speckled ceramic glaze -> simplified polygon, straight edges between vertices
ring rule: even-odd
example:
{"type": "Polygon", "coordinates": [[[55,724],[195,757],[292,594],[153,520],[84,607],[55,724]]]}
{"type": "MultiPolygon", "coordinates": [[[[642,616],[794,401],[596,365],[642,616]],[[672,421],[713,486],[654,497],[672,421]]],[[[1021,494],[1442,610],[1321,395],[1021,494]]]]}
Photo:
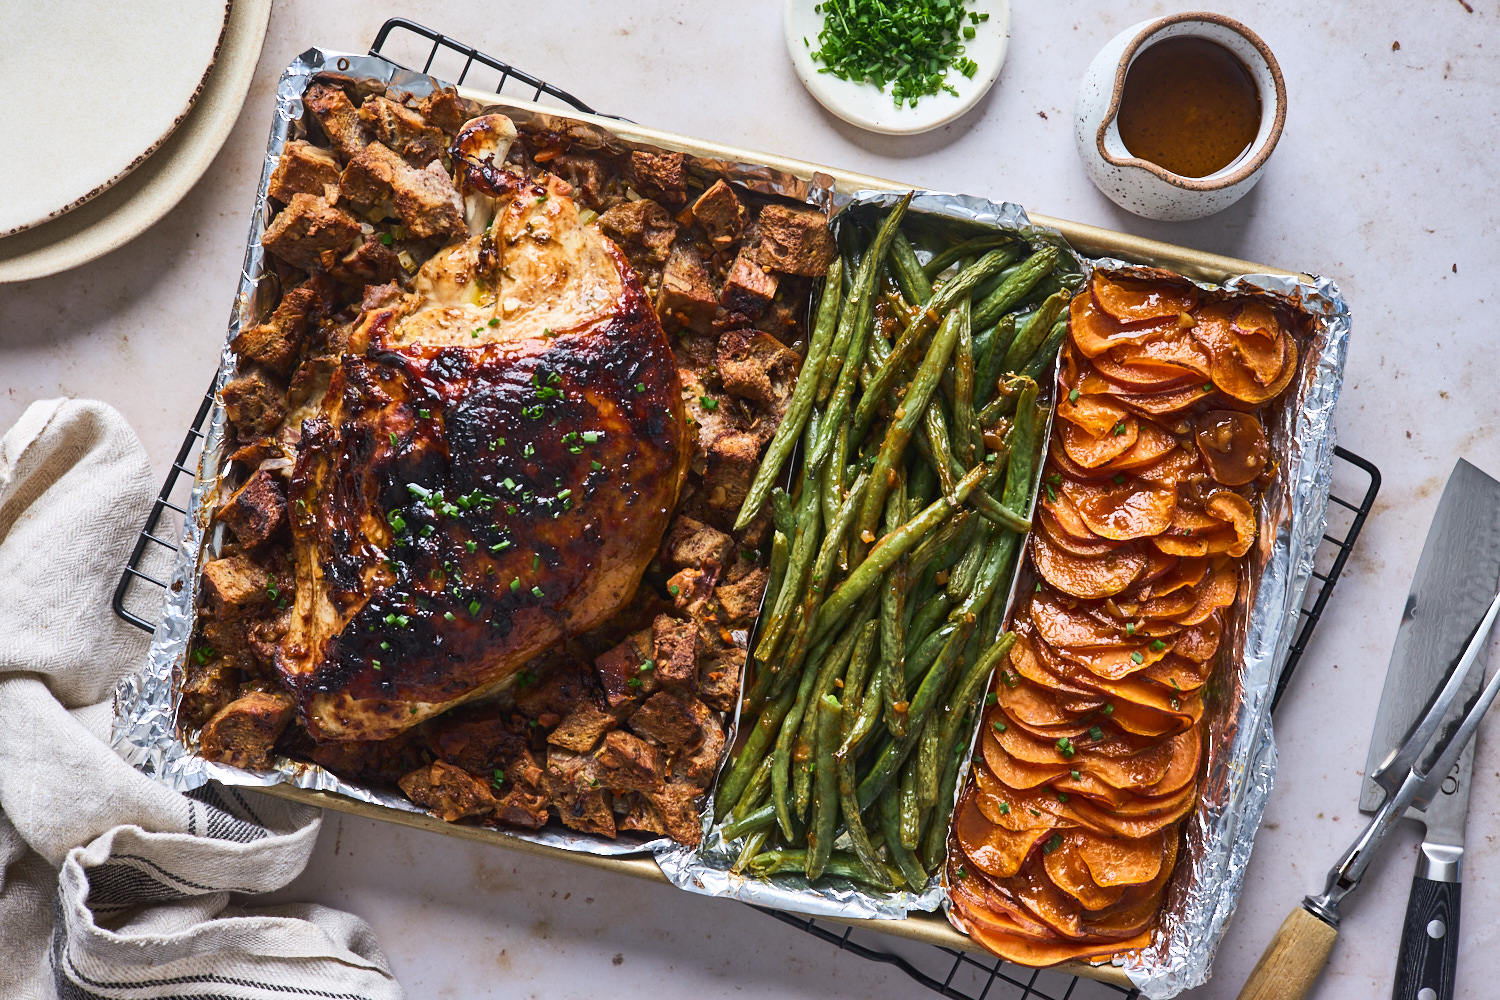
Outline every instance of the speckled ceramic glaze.
{"type": "Polygon", "coordinates": [[[1143,217],[1172,221],[1198,218],[1218,212],[1238,200],[1255,185],[1283,130],[1286,108],[1285,86],[1279,66],[1264,42],[1243,24],[1214,13],[1182,13],[1137,24],[1116,36],[1099,52],[1084,75],[1075,105],[1075,136],[1078,152],[1093,183],[1116,204],[1143,217]],[[1117,116],[1127,74],[1136,56],[1156,42],[1178,36],[1200,37],[1220,44],[1235,54],[1248,68],[1259,90],[1263,116],[1255,139],[1241,156],[1219,171],[1199,179],[1175,174],[1154,163],[1132,156],[1120,138],[1117,116]]]}

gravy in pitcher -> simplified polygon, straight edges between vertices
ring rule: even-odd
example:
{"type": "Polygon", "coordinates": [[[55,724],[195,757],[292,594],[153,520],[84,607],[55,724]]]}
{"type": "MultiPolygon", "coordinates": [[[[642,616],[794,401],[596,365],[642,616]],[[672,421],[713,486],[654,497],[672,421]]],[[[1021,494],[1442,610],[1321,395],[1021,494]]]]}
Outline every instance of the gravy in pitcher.
{"type": "Polygon", "coordinates": [[[1117,119],[1121,139],[1131,154],[1184,177],[1204,177],[1225,168],[1244,152],[1256,138],[1263,114],[1257,84],[1243,62],[1224,46],[1202,38],[1182,36],[1165,39],[1145,49],[1134,60],[1127,73],[1117,119]]]}

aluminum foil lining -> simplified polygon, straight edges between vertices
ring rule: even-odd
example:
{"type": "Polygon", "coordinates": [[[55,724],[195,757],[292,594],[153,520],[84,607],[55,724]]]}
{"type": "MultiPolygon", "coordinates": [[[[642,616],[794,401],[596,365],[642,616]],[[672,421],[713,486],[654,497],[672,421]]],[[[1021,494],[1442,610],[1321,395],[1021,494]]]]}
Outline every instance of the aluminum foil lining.
{"type": "MultiPolygon", "coordinates": [[[[1150,1000],[1164,1000],[1207,982],[1214,954],[1238,902],[1251,849],[1274,779],[1277,760],[1269,709],[1276,681],[1285,663],[1326,524],[1335,440],[1334,413],[1341,388],[1350,327],[1350,313],[1335,283],[1323,277],[1305,281],[1282,275],[1249,274],[1232,278],[1221,286],[1198,282],[1200,288],[1256,293],[1299,308],[1312,319],[1312,338],[1299,342],[1299,377],[1266,420],[1273,453],[1283,457],[1281,473],[1260,502],[1261,533],[1247,563],[1235,609],[1235,625],[1224,664],[1234,666],[1211,681],[1205,699],[1206,764],[1199,805],[1186,827],[1178,864],[1164,898],[1161,923],[1151,945],[1114,962],[1150,1000]]],[[[1095,259],[1090,264],[1099,269],[1151,272],[1118,259],[1095,259]]]]}
{"type": "MultiPolygon", "coordinates": [[[[1187,828],[1181,859],[1164,904],[1161,928],[1151,946],[1115,962],[1152,999],[1168,998],[1206,981],[1215,950],[1235,909],[1254,837],[1274,778],[1276,758],[1269,709],[1275,680],[1286,659],[1325,524],[1334,444],[1334,412],[1341,385],[1350,325],[1348,309],[1332,280],[1250,274],[1208,288],[1260,292],[1298,305],[1314,318],[1313,336],[1300,359],[1301,374],[1268,430],[1284,465],[1274,493],[1262,499],[1262,539],[1248,574],[1254,586],[1242,593],[1232,646],[1237,672],[1218,681],[1204,716],[1211,735],[1203,799],[1187,828]]],[[[421,811],[400,795],[353,785],[316,766],[284,760],[271,772],[259,774],[200,759],[176,735],[173,677],[181,670],[194,621],[199,566],[219,541],[207,518],[221,486],[226,419],[221,406],[211,412],[182,542],[147,664],[120,682],[115,695],[114,747],[127,761],[179,791],[213,780],[232,785],[263,786],[285,782],[409,812],[421,811]]],[[[509,836],[581,853],[617,855],[651,851],[667,876],[681,888],[822,916],[900,918],[910,909],[932,909],[942,896],[936,887],[896,905],[855,888],[810,891],[791,876],[770,882],[738,878],[665,839],[612,841],[550,828],[536,833],[505,831],[509,836]]],[[[326,69],[379,80],[421,96],[440,83],[377,58],[311,48],[291,64],[279,83],[275,116],[227,339],[268,312],[270,297],[259,239],[270,214],[264,191],[277,158],[301,114],[300,96],[309,77],[326,69]]],[[[834,195],[831,180],[815,175],[810,183],[766,166],[695,157],[693,170],[727,177],[760,192],[798,198],[833,212],[855,202],[889,206],[896,196],[886,192],[834,195]]],[[[913,199],[913,208],[1053,238],[1030,224],[1022,208],[968,196],[925,193],[913,199]]],[[[577,141],[639,148],[598,127],[557,114],[504,106],[515,121],[565,129],[577,141]]],[[[215,390],[231,375],[235,359],[225,346],[215,390]]],[[[1105,258],[1085,262],[1100,268],[1132,268],[1128,262],[1105,258]]],[[[706,857],[725,846],[705,841],[706,857]]]]}
{"type": "MultiPolygon", "coordinates": [[[[655,851],[656,862],[678,888],[706,895],[730,897],[749,903],[817,916],[844,918],[903,919],[911,910],[934,911],[944,904],[945,895],[939,870],[920,891],[881,892],[826,874],[815,886],[798,873],[782,873],[762,879],[731,872],[745,840],[725,841],[713,824],[711,797],[702,814],[704,840],[697,849],[671,842],[655,851]]],[[[999,227],[1024,239],[1035,248],[1048,244],[1060,248],[1059,268],[1082,279],[1087,267],[1056,230],[1033,225],[1021,206],[960,194],[921,192],[912,199],[905,220],[918,223],[924,215],[950,224],[954,220],[972,222],[990,232],[999,227]]],[[[904,195],[888,191],[860,191],[850,195],[836,195],[835,228],[850,210],[869,208],[879,218],[904,195]]],[[[949,812],[966,783],[970,758],[979,736],[981,720],[977,715],[949,812]]],[[[1037,462],[1032,490],[1034,504],[1044,463],[1037,462]]],[[[1042,388],[1042,401],[1050,401],[1054,379],[1048,378],[1042,388]]],[[[1014,600],[1015,572],[1005,597],[1007,610],[1014,600]]],[[[835,843],[835,849],[853,851],[846,837],[835,843]]],[[[1050,439],[1051,409],[1041,439],[1050,439]]],[[[918,258],[925,264],[931,255],[918,248],[918,258]]],[[[716,792],[727,757],[711,791],[716,792]]]]}
{"type": "MultiPolygon", "coordinates": [[[[175,790],[188,791],[212,779],[227,785],[260,786],[283,784],[327,792],[405,812],[425,812],[397,792],[358,785],[313,764],[279,757],[270,772],[254,772],[203,759],[179,737],[175,721],[177,704],[174,681],[180,679],[194,622],[202,561],[218,552],[223,533],[210,522],[224,483],[227,419],[218,401],[209,418],[182,539],[171,574],[162,615],[143,668],[121,680],[115,692],[112,743],[126,761],[175,790]]],[[[246,254],[215,383],[216,394],[234,372],[236,360],[228,345],[242,327],[261,321],[275,302],[274,276],[265,265],[259,240],[272,215],[265,190],[286,141],[297,136],[302,112],[301,96],[312,76],[325,71],[372,79],[421,97],[447,84],[434,78],[408,71],[380,58],[312,48],[292,62],[278,82],[275,113],[248,236],[246,254]]],[[[765,165],[691,156],[688,168],[700,177],[722,176],[760,193],[793,198],[832,211],[832,178],[816,176],[809,181],[765,165]]],[[[574,852],[606,856],[639,854],[672,846],[668,838],[622,832],[617,840],[575,832],[552,823],[538,831],[500,829],[497,834],[574,852]]],[[[562,133],[586,148],[657,149],[644,144],[624,141],[599,126],[539,110],[514,107],[500,97],[495,106],[519,123],[562,133]]]]}

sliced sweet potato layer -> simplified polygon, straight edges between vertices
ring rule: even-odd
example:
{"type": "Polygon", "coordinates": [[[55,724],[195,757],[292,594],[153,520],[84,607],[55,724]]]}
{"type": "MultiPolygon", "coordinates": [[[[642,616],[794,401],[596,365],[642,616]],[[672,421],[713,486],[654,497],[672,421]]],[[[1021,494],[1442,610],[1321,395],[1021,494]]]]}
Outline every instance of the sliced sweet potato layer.
{"type": "Polygon", "coordinates": [[[1137,546],[1123,546],[1116,550],[1092,556],[1078,556],[1056,547],[1041,533],[1034,533],[1031,541],[1033,561],[1038,572],[1046,582],[1059,590],[1077,597],[1095,599],[1113,596],[1126,589],[1148,561],[1137,546]]]}
{"type": "Polygon", "coordinates": [[[1177,328],[1176,317],[1129,326],[1124,325],[1096,306],[1091,295],[1075,295],[1070,305],[1069,333],[1071,341],[1084,356],[1091,358],[1120,345],[1160,336],[1163,332],[1177,328]]]}
{"type": "Polygon", "coordinates": [[[1139,418],[1126,413],[1122,419],[1101,433],[1095,433],[1071,421],[1064,419],[1059,427],[1065,451],[1074,462],[1086,468],[1096,468],[1120,456],[1131,448],[1136,441],[1139,428],[1139,418]]]}
{"type": "Polygon", "coordinates": [[[1116,471],[1127,471],[1153,465],[1165,457],[1178,446],[1176,438],[1153,422],[1138,420],[1138,429],[1135,441],[1129,449],[1107,463],[1107,467],[1116,471]]]}
{"type": "Polygon", "coordinates": [[[1080,831],[1069,833],[1069,839],[1075,843],[1078,856],[1086,867],[1093,882],[1102,887],[1120,887],[1145,884],[1154,880],[1160,872],[1165,854],[1165,830],[1141,839],[1128,839],[1106,838],[1080,831]]]}
{"type": "Polygon", "coordinates": [[[1061,837],[1062,843],[1050,851],[1044,851],[1042,860],[1044,869],[1053,885],[1058,889],[1075,900],[1086,910],[1102,910],[1116,903],[1123,897],[1126,889],[1122,886],[1101,886],[1095,883],[1089,869],[1078,853],[1078,835],[1076,831],[1071,831],[1061,837]]]}
{"type": "Polygon", "coordinates": [[[1148,537],[1158,534],[1169,525],[1177,503],[1176,487],[1160,485],[1129,475],[1120,475],[1104,483],[1083,483],[1064,478],[1059,492],[1068,498],[1090,529],[1100,536],[1119,541],[1148,537]]]}
{"type": "Polygon", "coordinates": [[[1103,271],[1095,273],[1091,281],[1092,296],[1099,309],[1121,323],[1132,323],[1165,318],[1176,319],[1185,314],[1191,314],[1198,306],[1198,289],[1190,284],[1168,284],[1107,275],[1103,271]]]}
{"type": "Polygon", "coordinates": [[[1069,533],[1063,526],[1052,508],[1044,503],[1037,505],[1035,523],[1040,534],[1045,534],[1050,542],[1059,549],[1080,556],[1102,556],[1121,546],[1123,544],[1096,537],[1092,540],[1083,540],[1069,533]]]}
{"type": "Polygon", "coordinates": [[[1254,543],[1257,531],[1257,522],[1251,503],[1243,497],[1228,490],[1220,490],[1211,495],[1208,502],[1208,513],[1230,524],[1235,537],[1232,545],[1224,550],[1227,555],[1237,558],[1246,554],[1254,543]]]}
{"type": "Polygon", "coordinates": [[[975,927],[970,930],[973,939],[998,957],[1017,964],[1033,967],[1048,967],[1075,960],[1085,961],[1109,958],[1117,954],[1145,947],[1150,944],[1152,932],[1146,931],[1118,941],[1041,941],[975,927]]]}
{"type": "Polygon", "coordinates": [[[954,813],[953,826],[954,834],[966,855],[977,868],[993,876],[1003,878],[1016,874],[1032,849],[1047,831],[1043,829],[1009,831],[986,820],[973,796],[966,796],[954,813]]]}
{"type": "Polygon", "coordinates": [[[1263,302],[1251,301],[1241,305],[1234,311],[1232,325],[1236,332],[1246,335],[1254,334],[1270,339],[1276,338],[1282,335],[1282,330],[1273,310],[1263,302]]]}
{"type": "Polygon", "coordinates": [[[1195,443],[1209,473],[1217,482],[1229,486],[1240,486],[1251,482],[1262,472],[1270,456],[1263,425],[1254,415],[1230,410],[1215,410],[1203,414],[1197,421],[1195,443]]]}
{"type": "Polygon", "coordinates": [[[1128,392],[1161,392],[1185,387],[1190,383],[1203,381],[1196,373],[1180,367],[1140,363],[1137,359],[1141,356],[1132,350],[1129,344],[1109,350],[1091,359],[1092,364],[1098,373],[1128,392]]]}

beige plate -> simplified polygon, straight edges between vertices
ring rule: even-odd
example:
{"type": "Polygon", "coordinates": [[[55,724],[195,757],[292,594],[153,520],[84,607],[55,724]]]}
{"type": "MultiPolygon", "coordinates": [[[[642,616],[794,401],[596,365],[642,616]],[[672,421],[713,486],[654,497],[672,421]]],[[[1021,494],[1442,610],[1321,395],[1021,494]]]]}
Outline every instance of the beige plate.
{"type": "MultiPolygon", "coordinates": [[[[491,829],[447,823],[433,817],[284,784],[259,787],[263,793],[359,816],[386,821],[666,884],[666,877],[650,857],[604,857],[536,844],[491,829]]],[[[638,141],[702,156],[764,164],[809,180],[815,172],[831,177],[838,192],[851,193],[862,189],[905,190],[906,186],[892,181],[818,165],[773,154],[751,151],[647,128],[628,122],[568,111],[460,87],[460,93],[483,104],[564,115],[595,124],[628,141],[638,141]]],[[[1286,271],[1091,226],[1030,214],[1032,222],[1058,229],[1074,248],[1090,256],[1110,256],[1166,268],[1196,279],[1218,282],[1241,273],[1292,273],[1286,271]]],[[[920,942],[988,955],[983,949],[953,928],[941,913],[913,913],[900,920],[849,920],[836,921],[920,942]]],[[[1128,988],[1132,985],[1123,971],[1110,965],[1094,966],[1074,961],[1055,967],[1053,971],[1086,977],[1128,988]]]]}
{"type": "MultiPolygon", "coordinates": [[[[66,214],[0,240],[0,282],[14,282],[47,276],[83,264],[125,244],[160,219],[183,198],[205,171],[223,144],[239,115],[258,60],[269,19],[271,0],[233,0],[220,42],[216,60],[205,78],[192,109],[155,152],[106,191],[66,214]]],[[[54,142],[76,145],[82,141],[80,134],[69,135],[54,126],[54,142]]],[[[0,0],[2,11],[12,0],[0,0]]]]}

